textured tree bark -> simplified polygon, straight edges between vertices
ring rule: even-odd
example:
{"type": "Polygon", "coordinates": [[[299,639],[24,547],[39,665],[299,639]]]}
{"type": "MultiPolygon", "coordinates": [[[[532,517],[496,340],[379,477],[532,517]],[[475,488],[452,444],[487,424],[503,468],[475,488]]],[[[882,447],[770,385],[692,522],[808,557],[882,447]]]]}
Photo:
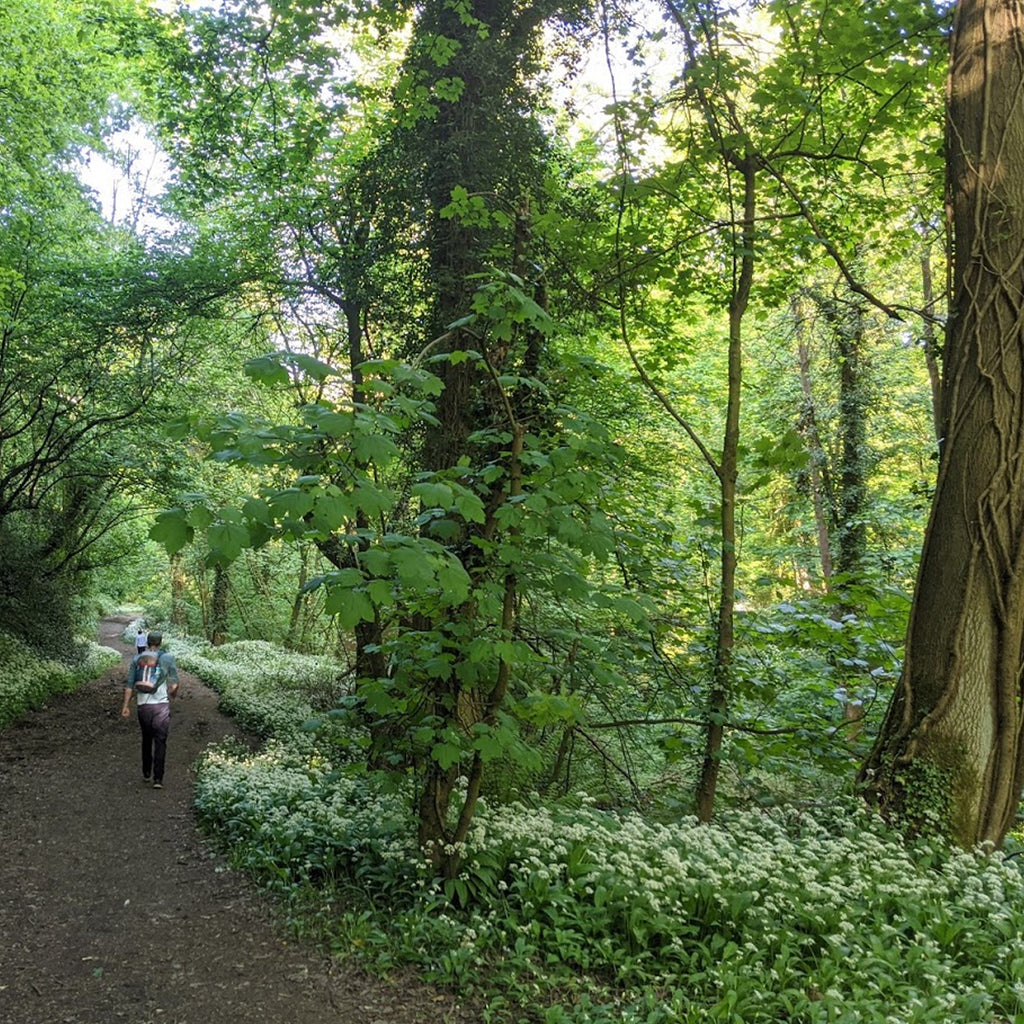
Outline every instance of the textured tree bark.
{"type": "Polygon", "coordinates": [[[214,566],[214,583],[213,587],[209,638],[212,644],[217,645],[223,644],[227,637],[227,609],[229,590],[229,575],[226,567],[219,563],[214,566]]]}
{"type": "Polygon", "coordinates": [[[809,455],[808,477],[814,515],[821,570],[826,589],[830,589],[833,572],[833,564],[828,523],[825,513],[825,483],[823,468],[827,468],[826,458],[816,421],[815,404],[811,382],[809,348],[802,339],[798,346],[798,361],[803,400],[801,416],[801,431],[805,439],[809,455]]]}
{"type": "MultiPolygon", "coordinates": [[[[428,344],[431,355],[467,347],[484,353],[484,360],[432,364],[431,369],[445,384],[433,410],[436,422],[424,431],[419,469],[441,473],[457,467],[464,455],[480,456],[480,448],[469,440],[474,433],[490,426],[515,434],[508,461],[510,482],[517,475],[523,437],[517,417],[533,410],[512,410],[498,383],[500,373],[534,374],[540,362],[539,337],[522,330],[511,344],[449,327],[470,310],[479,275],[501,260],[495,253],[508,253],[513,271],[529,264],[528,216],[517,217],[511,227],[495,222],[468,223],[443,214],[457,186],[500,207],[505,214],[522,210],[543,181],[544,140],[529,104],[528,80],[536,61],[541,23],[567,6],[558,0],[519,5],[510,0],[473,0],[464,6],[433,0],[420,6],[409,69],[437,78],[436,40],[443,38],[456,44],[442,72],[464,83],[459,99],[438,104],[436,114],[423,120],[411,137],[409,152],[426,218],[425,244],[429,255],[426,334],[413,340],[428,344]]],[[[446,677],[423,676],[421,711],[440,734],[446,728],[466,734],[476,723],[493,724],[508,684],[509,665],[502,661],[493,688],[464,684],[459,669],[463,639],[487,628],[498,637],[511,637],[516,586],[514,575],[507,574],[505,612],[500,623],[481,622],[475,598],[422,628],[444,635],[457,667],[446,677]]],[[[482,782],[484,763],[478,755],[450,768],[430,759],[424,765],[418,804],[420,842],[440,876],[455,877],[461,861],[461,843],[466,835],[482,782]],[[456,785],[462,775],[468,780],[461,807],[456,785]]],[[[491,489],[487,524],[462,523],[459,535],[446,543],[475,578],[501,570],[477,536],[499,529],[492,513],[504,500],[508,482],[498,480],[491,489]]],[[[532,395],[526,388],[513,401],[532,395]]],[[[499,445],[493,457],[504,458],[499,445]]]]}
{"type": "Polygon", "coordinates": [[[948,100],[948,198],[954,239],[953,306],[947,335],[943,397],[943,446],[935,499],[926,536],[909,627],[904,671],[876,745],[861,774],[869,798],[891,815],[917,825],[939,825],[962,845],[1001,841],[1014,820],[1022,790],[1022,703],[1024,699],[1024,200],[1024,11],[1019,0],[960,0],[954,25],[948,100]]]}
{"type": "Polygon", "coordinates": [[[186,594],[187,584],[183,558],[179,551],[170,556],[171,615],[171,621],[174,626],[184,632],[187,627],[186,594]]]}
{"type": "MultiPolygon", "coordinates": [[[[941,442],[943,430],[942,413],[942,391],[940,361],[937,351],[935,326],[931,319],[925,319],[923,327],[923,349],[931,388],[934,428],[937,441],[941,442]]],[[[922,282],[922,297],[925,309],[931,314],[935,306],[935,297],[930,256],[926,251],[921,260],[922,282]]]]}
{"type": "Polygon", "coordinates": [[[841,448],[839,471],[839,485],[835,510],[835,571],[847,579],[843,582],[856,581],[862,576],[867,544],[865,509],[867,494],[867,429],[868,395],[864,370],[864,317],[861,297],[852,295],[844,308],[837,302],[826,302],[820,306],[832,330],[839,355],[839,433],[841,448]]]}

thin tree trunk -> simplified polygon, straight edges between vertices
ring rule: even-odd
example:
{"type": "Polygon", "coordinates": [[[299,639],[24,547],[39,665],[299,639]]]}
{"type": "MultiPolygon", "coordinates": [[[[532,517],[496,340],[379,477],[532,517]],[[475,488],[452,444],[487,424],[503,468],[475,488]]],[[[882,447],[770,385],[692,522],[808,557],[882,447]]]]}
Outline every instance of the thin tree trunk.
{"type": "Polygon", "coordinates": [[[756,161],[750,154],[736,163],[743,180],[743,211],[737,246],[739,254],[729,309],[728,395],[720,472],[721,522],[721,573],[717,625],[716,655],[712,688],[709,698],[704,755],[696,792],[696,812],[700,821],[707,822],[711,819],[716,795],[725,720],[728,712],[732,688],[737,547],[736,514],[742,367],[742,328],[754,274],[754,232],[756,188],[756,161]]]}
{"type": "Polygon", "coordinates": [[[229,584],[228,569],[218,562],[214,567],[214,582],[212,596],[209,638],[214,645],[224,644],[227,636],[227,619],[229,584]]]}
{"type": "Polygon", "coordinates": [[[175,552],[170,558],[171,612],[171,621],[173,626],[181,632],[187,631],[186,586],[186,581],[183,558],[181,552],[175,552]]]}
{"type": "MultiPolygon", "coordinates": [[[[932,394],[932,402],[933,422],[936,440],[941,443],[943,426],[942,421],[942,393],[941,374],[933,320],[926,317],[923,323],[923,348],[932,394]]],[[[931,315],[935,301],[931,263],[929,254],[925,252],[921,259],[922,283],[922,297],[925,310],[931,315]]]]}
{"type": "Polygon", "coordinates": [[[285,643],[286,647],[291,650],[297,649],[297,640],[302,612],[307,599],[307,595],[305,589],[308,577],[308,554],[306,545],[299,546],[300,567],[296,593],[292,603],[285,643]]]}
{"type": "Polygon", "coordinates": [[[830,585],[833,569],[831,546],[823,490],[823,479],[822,468],[825,464],[825,455],[817,425],[810,371],[810,353],[806,344],[802,340],[798,344],[798,356],[801,385],[804,398],[804,406],[801,418],[803,426],[802,430],[809,452],[808,477],[816,529],[817,543],[822,574],[827,589],[830,585]]]}

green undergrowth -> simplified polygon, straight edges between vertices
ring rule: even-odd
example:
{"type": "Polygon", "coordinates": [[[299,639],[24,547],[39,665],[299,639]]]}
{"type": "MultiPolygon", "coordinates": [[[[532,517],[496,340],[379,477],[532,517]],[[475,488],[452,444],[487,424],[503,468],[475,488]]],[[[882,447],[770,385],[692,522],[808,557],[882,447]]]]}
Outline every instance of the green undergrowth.
{"type": "Polygon", "coordinates": [[[16,637],[0,631],[0,728],[4,727],[28,711],[42,706],[54,695],[72,691],[86,681],[99,675],[120,661],[120,653],[82,638],[61,647],[59,651],[46,654],[29,647],[16,637]]]}
{"type": "Polygon", "coordinates": [[[261,738],[301,735],[303,724],[317,713],[333,707],[344,694],[343,674],[336,663],[328,658],[293,653],[261,640],[238,641],[217,646],[188,638],[168,636],[163,646],[174,654],[178,667],[197,675],[219,693],[221,709],[235,717],[244,729],[261,738]]]}
{"type": "MultiPolygon", "coordinates": [[[[203,825],[223,843],[233,864],[279,895],[296,931],[379,971],[412,964],[429,980],[480,1001],[486,1020],[546,1024],[698,1022],[844,1024],[1021,1024],[1024,1020],[1024,884],[1020,857],[952,850],[936,842],[905,843],[854,801],[812,810],[731,813],[709,828],[687,818],[663,823],[600,809],[583,797],[561,803],[483,805],[475,820],[459,879],[445,884],[433,878],[417,848],[409,793],[383,791],[344,754],[343,736],[302,731],[312,707],[292,682],[273,692],[270,666],[287,660],[278,652],[264,662],[266,674],[250,685],[238,675],[221,681],[230,697],[269,740],[258,753],[230,743],[209,751],[199,766],[195,802],[203,825]]],[[[181,657],[192,666],[222,661],[220,650],[181,657]]]]}

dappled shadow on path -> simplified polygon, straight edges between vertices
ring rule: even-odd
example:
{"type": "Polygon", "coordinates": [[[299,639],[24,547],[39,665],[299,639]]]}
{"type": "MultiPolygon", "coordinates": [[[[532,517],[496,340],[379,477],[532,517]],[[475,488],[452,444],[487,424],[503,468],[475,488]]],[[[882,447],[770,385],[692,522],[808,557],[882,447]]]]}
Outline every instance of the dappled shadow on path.
{"type": "Polygon", "coordinates": [[[181,696],[173,705],[164,790],[155,790],[141,781],[138,723],[119,718],[125,664],[132,650],[120,641],[121,621],[101,622],[100,642],[124,652],[123,664],[0,732],[0,1024],[326,1024],[420,1024],[471,1019],[455,1007],[451,997],[405,979],[401,984],[382,982],[290,940],[243,877],[227,870],[197,834],[191,810],[192,765],[205,746],[235,732],[232,722],[216,710],[217,696],[193,676],[182,672],[181,696]]]}

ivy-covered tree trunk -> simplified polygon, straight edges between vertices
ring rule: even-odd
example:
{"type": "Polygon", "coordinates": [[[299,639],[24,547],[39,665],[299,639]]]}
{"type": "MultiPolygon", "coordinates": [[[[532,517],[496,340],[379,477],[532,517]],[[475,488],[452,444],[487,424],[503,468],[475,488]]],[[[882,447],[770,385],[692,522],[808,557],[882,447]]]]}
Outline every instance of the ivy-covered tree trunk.
{"type": "MultiPolygon", "coordinates": [[[[517,471],[522,433],[498,381],[501,374],[528,375],[536,371],[537,355],[530,335],[496,342],[480,333],[450,326],[470,311],[479,276],[495,266],[515,272],[521,239],[514,213],[536,192],[542,177],[544,141],[530,104],[529,75],[536,62],[539,28],[546,16],[558,12],[558,0],[521,7],[507,0],[475,0],[459,7],[439,1],[422,4],[406,73],[418,84],[442,78],[457,85],[402,141],[408,150],[414,190],[427,211],[425,236],[428,253],[427,337],[411,339],[417,348],[425,341],[432,356],[468,348],[482,353],[482,359],[441,361],[431,367],[445,385],[435,404],[435,422],[424,431],[420,456],[421,470],[444,477],[463,464],[458,480],[477,489],[490,513],[485,523],[460,522],[445,544],[480,585],[502,573],[514,598],[516,581],[489,553],[497,521],[493,516],[517,471]],[[507,477],[486,485],[469,468],[482,454],[472,435],[485,430],[508,431],[519,437],[511,452],[496,444],[490,458],[506,467],[507,477]],[[474,216],[451,209],[456,191],[470,203],[484,203],[474,216]],[[444,39],[452,54],[440,63],[437,40],[444,39]]],[[[481,679],[462,653],[472,638],[485,632],[496,640],[509,638],[513,603],[507,595],[502,622],[481,611],[480,595],[472,594],[461,606],[433,615],[418,615],[414,626],[444,651],[435,668],[422,667],[420,709],[439,739],[492,726],[508,682],[508,665],[501,662],[495,679],[481,679]]],[[[476,754],[452,764],[429,756],[421,766],[418,839],[440,874],[452,878],[461,862],[459,844],[465,835],[482,782],[482,762],[476,754]],[[460,806],[454,807],[458,779],[467,780],[460,806]]]]}
{"type": "Polygon", "coordinates": [[[954,235],[953,304],[947,335],[943,389],[944,442],[932,515],[927,531],[909,628],[904,670],[878,741],[861,774],[868,797],[890,816],[914,826],[940,829],[965,846],[1003,839],[1018,810],[1024,774],[1024,366],[1024,108],[1019,99],[1024,72],[1024,7],[1009,0],[960,0],[954,24],[948,110],[948,188],[954,235]]]}
{"type": "Polygon", "coordinates": [[[823,303],[823,311],[830,325],[839,355],[839,416],[840,464],[838,468],[839,486],[834,513],[836,546],[834,568],[837,573],[854,582],[862,573],[867,544],[867,533],[865,521],[866,487],[868,393],[864,371],[864,316],[861,302],[857,296],[850,296],[842,308],[837,301],[823,303]]]}
{"type": "Polygon", "coordinates": [[[227,567],[217,562],[214,566],[214,579],[212,595],[210,625],[210,642],[216,645],[223,644],[227,637],[227,608],[230,585],[227,567]]]}
{"type": "Polygon", "coordinates": [[[179,552],[174,552],[170,557],[171,622],[174,627],[182,632],[187,632],[187,583],[183,555],[179,552]]]}
{"type": "Polygon", "coordinates": [[[810,362],[810,351],[805,341],[801,340],[798,345],[798,363],[803,400],[799,428],[805,440],[809,455],[807,474],[808,486],[814,512],[815,528],[822,575],[826,588],[830,586],[833,573],[833,562],[828,519],[826,515],[826,501],[828,465],[817,424],[815,402],[811,383],[810,362]]]}

